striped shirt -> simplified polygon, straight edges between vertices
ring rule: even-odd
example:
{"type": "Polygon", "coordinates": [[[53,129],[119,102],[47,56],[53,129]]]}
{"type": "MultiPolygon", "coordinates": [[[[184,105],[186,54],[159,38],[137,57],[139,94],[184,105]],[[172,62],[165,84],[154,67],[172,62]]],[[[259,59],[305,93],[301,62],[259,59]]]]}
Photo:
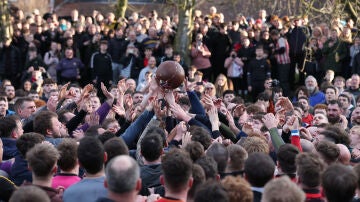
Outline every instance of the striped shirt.
{"type": "Polygon", "coordinates": [[[277,42],[276,45],[276,49],[279,49],[283,47],[285,48],[285,52],[281,54],[276,54],[275,56],[278,64],[288,64],[290,63],[289,50],[289,45],[286,39],[282,37],[280,37],[277,42]]]}

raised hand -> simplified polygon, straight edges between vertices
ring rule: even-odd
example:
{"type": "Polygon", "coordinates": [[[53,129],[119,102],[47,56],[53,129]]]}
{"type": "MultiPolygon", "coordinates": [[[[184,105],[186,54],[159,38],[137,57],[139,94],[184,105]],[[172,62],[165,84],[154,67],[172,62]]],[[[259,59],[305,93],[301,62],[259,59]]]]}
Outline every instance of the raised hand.
{"type": "Polygon", "coordinates": [[[89,117],[88,122],[89,126],[99,125],[100,117],[98,114],[99,113],[93,112],[92,112],[89,117]]]}
{"type": "Polygon", "coordinates": [[[120,80],[117,85],[118,90],[119,88],[119,93],[121,94],[125,94],[126,90],[127,90],[126,83],[126,79],[125,78],[121,80],[120,80]]]}
{"type": "Polygon", "coordinates": [[[233,111],[233,116],[238,118],[243,115],[246,109],[244,105],[242,104],[240,104],[236,106],[233,111]]]}
{"type": "Polygon", "coordinates": [[[47,104],[47,108],[49,111],[56,112],[57,102],[58,104],[58,97],[54,96],[50,96],[48,100],[46,106],[47,104]]]}
{"type": "Polygon", "coordinates": [[[167,113],[167,106],[164,106],[162,110],[161,108],[162,104],[162,101],[160,100],[154,99],[153,104],[154,108],[154,112],[156,116],[159,120],[161,120],[166,117],[167,113]]]}
{"type": "Polygon", "coordinates": [[[124,107],[122,106],[117,105],[113,105],[112,109],[113,109],[114,112],[120,116],[125,116],[126,112],[124,107]]]}
{"type": "Polygon", "coordinates": [[[67,94],[67,89],[70,84],[70,82],[69,82],[65,84],[61,87],[61,88],[59,92],[58,99],[60,100],[65,98],[67,94]]]}
{"type": "Polygon", "coordinates": [[[177,119],[185,121],[187,124],[188,120],[189,122],[191,118],[178,104],[170,104],[170,109],[173,114],[177,119]]]}
{"type": "Polygon", "coordinates": [[[264,116],[262,119],[265,126],[267,128],[270,130],[272,128],[276,128],[278,126],[279,122],[278,118],[277,120],[276,117],[271,113],[269,113],[265,115],[264,116]]]}
{"type": "Polygon", "coordinates": [[[207,113],[210,121],[212,125],[212,129],[213,131],[215,130],[219,130],[219,121],[217,109],[216,107],[213,107],[209,109],[207,113]]]}
{"type": "Polygon", "coordinates": [[[84,137],[84,133],[83,130],[79,129],[81,130],[77,130],[73,131],[73,133],[72,134],[74,138],[78,141],[84,137]]]}
{"type": "Polygon", "coordinates": [[[292,104],[290,100],[288,99],[290,98],[284,97],[280,97],[275,105],[275,109],[276,111],[284,109],[286,111],[292,111],[294,109],[292,104]]]}
{"type": "Polygon", "coordinates": [[[101,82],[101,89],[105,97],[109,100],[112,100],[110,99],[114,100],[114,96],[109,92],[104,84],[104,83],[101,82]]]}

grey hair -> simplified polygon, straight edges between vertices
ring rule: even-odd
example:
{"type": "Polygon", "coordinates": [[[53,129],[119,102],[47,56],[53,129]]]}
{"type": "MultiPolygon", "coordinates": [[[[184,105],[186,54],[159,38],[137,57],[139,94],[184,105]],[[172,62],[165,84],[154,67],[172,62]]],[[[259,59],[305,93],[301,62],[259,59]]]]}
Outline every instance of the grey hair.
{"type": "Polygon", "coordinates": [[[139,166],[136,161],[127,155],[119,155],[113,159],[107,164],[106,171],[106,178],[108,186],[108,189],[113,192],[116,193],[120,194],[129,192],[135,189],[137,182],[140,177],[140,170],[139,166]]]}

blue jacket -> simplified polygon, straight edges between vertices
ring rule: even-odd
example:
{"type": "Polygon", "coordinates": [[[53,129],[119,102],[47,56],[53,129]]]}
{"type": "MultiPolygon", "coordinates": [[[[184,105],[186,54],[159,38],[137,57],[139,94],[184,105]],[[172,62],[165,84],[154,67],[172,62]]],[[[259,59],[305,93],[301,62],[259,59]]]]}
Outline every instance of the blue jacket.
{"type": "Polygon", "coordinates": [[[25,182],[23,181],[32,182],[32,174],[30,170],[28,168],[28,163],[20,154],[16,156],[15,157],[15,161],[11,169],[11,174],[10,179],[18,186],[22,185],[25,182]]]}
{"type": "Polygon", "coordinates": [[[16,139],[10,138],[4,138],[2,137],[1,139],[3,143],[3,160],[7,160],[13,158],[17,155],[19,154],[18,150],[16,146],[16,139]]]}
{"type": "Polygon", "coordinates": [[[150,121],[154,115],[154,112],[152,111],[144,110],[144,112],[132,123],[120,137],[122,138],[129,148],[133,148],[135,143],[135,140],[139,138],[142,132],[150,121]]]}
{"type": "Polygon", "coordinates": [[[322,92],[318,90],[315,91],[315,92],[310,95],[309,100],[309,104],[313,107],[317,104],[321,104],[325,103],[325,94],[322,92]]]}

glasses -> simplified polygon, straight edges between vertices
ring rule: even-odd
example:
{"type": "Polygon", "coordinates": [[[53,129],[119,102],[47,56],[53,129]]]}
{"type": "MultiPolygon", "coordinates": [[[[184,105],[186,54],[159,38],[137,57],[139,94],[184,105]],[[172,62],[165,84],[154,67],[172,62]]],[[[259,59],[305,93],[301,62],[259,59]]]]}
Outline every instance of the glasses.
{"type": "Polygon", "coordinates": [[[206,87],[205,90],[211,90],[215,88],[212,87],[206,87]]]}

